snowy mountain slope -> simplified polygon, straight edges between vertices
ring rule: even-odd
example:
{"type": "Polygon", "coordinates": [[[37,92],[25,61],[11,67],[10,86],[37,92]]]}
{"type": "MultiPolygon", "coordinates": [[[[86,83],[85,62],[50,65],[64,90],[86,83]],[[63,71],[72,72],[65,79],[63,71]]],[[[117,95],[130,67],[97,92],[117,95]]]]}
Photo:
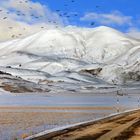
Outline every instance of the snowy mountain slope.
{"type": "Polygon", "coordinates": [[[45,30],[24,39],[20,39],[12,41],[6,43],[2,43],[1,46],[0,50],[0,55],[5,55],[12,52],[17,51],[21,51],[35,54],[42,55],[42,56],[47,54],[60,55],[64,57],[81,58],[85,59],[86,58],[90,61],[95,59],[95,61],[105,61],[109,59],[110,60],[116,56],[122,54],[127,50],[134,46],[136,46],[140,43],[138,41],[125,36],[117,31],[114,30],[107,27],[97,27],[99,28],[92,29],[85,33],[85,35],[82,35],[85,30],[86,29],[81,29],[81,35],[76,33],[75,29],[71,30],[66,28],[64,29],[55,29],[45,30]]]}
{"type": "Polygon", "coordinates": [[[3,90],[14,93],[18,93],[31,92],[49,92],[49,88],[46,86],[35,84],[37,83],[30,82],[26,80],[24,80],[21,78],[13,76],[7,73],[0,72],[0,86],[3,90]]]}
{"type": "Polygon", "coordinates": [[[89,83],[95,85],[102,85],[107,86],[108,83],[113,85],[120,84],[126,84],[136,82],[140,80],[140,41],[132,38],[126,35],[108,27],[101,27],[90,29],[74,27],[68,27],[56,29],[49,29],[41,31],[35,34],[25,38],[0,43],[0,70],[11,74],[14,76],[18,76],[26,80],[38,83],[44,84],[49,82],[53,82],[57,83],[61,82],[68,83],[77,83],[85,84],[89,83]]]}
{"type": "Polygon", "coordinates": [[[45,79],[50,77],[50,73],[49,75],[48,73],[35,70],[25,69],[14,68],[8,67],[4,68],[6,67],[0,67],[0,71],[11,74],[14,76],[20,77],[24,79],[25,80],[32,81],[33,82],[37,82],[41,80],[45,80],[45,79]]]}

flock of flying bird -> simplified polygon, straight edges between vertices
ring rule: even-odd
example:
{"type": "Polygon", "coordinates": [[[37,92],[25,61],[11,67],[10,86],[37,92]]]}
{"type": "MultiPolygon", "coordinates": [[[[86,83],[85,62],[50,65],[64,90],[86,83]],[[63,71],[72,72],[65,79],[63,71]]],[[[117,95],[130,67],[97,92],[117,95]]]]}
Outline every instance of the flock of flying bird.
{"type": "MultiPolygon", "coordinates": [[[[78,13],[64,12],[59,9],[56,9],[55,11],[59,16],[64,18],[64,17],[69,19],[74,17],[78,17],[79,16],[78,13]]],[[[58,24],[57,21],[52,20],[50,19],[49,21],[49,18],[47,22],[51,24],[55,25],[56,28],[58,28],[58,24]]],[[[40,15],[40,16],[33,14],[29,15],[34,19],[39,20],[42,18],[44,17],[40,15]]],[[[19,10],[17,11],[15,11],[17,16],[23,17],[27,15],[25,14],[19,10]]],[[[65,7],[67,8],[71,3],[75,3],[77,1],[75,0],[69,0],[68,2],[70,3],[65,3],[64,6],[65,7]]],[[[27,3],[30,1],[28,0],[19,0],[19,4],[21,4],[21,8],[23,3],[27,3]]],[[[16,38],[20,36],[22,36],[22,34],[14,35],[15,34],[11,35],[11,38],[16,38]]],[[[93,20],[90,24],[90,26],[94,26],[95,24],[95,23],[93,20]]],[[[6,16],[1,19],[1,20],[5,20],[8,19],[8,16],[6,16]]],[[[8,27],[8,29],[12,30],[14,28],[12,27],[8,27]]],[[[100,6],[98,5],[96,5],[96,8],[100,8],[100,6]]],[[[29,7],[30,10],[34,9],[32,8],[34,7],[29,7]]],[[[5,13],[8,15],[11,13],[9,12],[5,13]]],[[[40,28],[42,29],[46,27],[42,26],[40,28]]],[[[0,9],[0,13],[4,11],[0,9]]],[[[22,28],[25,30],[26,30],[26,28],[22,28]]]]}

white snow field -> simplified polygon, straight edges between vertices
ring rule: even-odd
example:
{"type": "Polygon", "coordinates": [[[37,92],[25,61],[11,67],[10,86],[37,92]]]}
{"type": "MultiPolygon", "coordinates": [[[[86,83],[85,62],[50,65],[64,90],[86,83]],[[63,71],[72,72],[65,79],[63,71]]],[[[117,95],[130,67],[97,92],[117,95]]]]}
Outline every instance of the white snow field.
{"type": "Polygon", "coordinates": [[[41,31],[33,35],[20,39],[12,40],[0,43],[0,71],[10,74],[14,77],[18,77],[24,80],[39,84],[43,84],[50,87],[53,91],[54,89],[75,91],[77,90],[81,91],[85,90],[98,89],[102,89],[125,87],[131,88],[139,90],[140,70],[140,40],[135,39],[128,36],[111,28],[103,26],[91,29],[89,28],[81,28],[69,26],[69,27],[54,29],[49,29],[41,31]]]}

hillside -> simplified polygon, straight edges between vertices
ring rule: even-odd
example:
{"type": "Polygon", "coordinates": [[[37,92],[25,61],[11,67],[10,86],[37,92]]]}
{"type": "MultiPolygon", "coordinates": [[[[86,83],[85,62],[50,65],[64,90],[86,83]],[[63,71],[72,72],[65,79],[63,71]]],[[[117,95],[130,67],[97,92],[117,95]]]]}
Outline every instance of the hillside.
{"type": "Polygon", "coordinates": [[[54,29],[49,29],[41,31],[33,35],[20,39],[13,40],[0,43],[0,70],[7,73],[11,74],[13,76],[17,76],[25,80],[36,83],[41,84],[51,84],[55,89],[75,91],[87,90],[92,89],[115,88],[120,86],[125,87],[130,87],[137,88],[139,87],[140,73],[140,41],[132,38],[126,35],[111,28],[102,26],[103,27],[99,27],[91,29],[87,28],[69,27],[54,29]]]}

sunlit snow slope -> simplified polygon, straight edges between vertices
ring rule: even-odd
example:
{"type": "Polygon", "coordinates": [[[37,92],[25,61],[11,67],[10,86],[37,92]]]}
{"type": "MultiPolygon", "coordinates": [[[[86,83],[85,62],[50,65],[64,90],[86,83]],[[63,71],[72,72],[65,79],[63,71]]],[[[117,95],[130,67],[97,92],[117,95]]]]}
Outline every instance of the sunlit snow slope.
{"type": "Polygon", "coordinates": [[[79,83],[81,88],[84,85],[94,85],[93,88],[104,87],[109,87],[112,85],[127,85],[139,83],[140,79],[140,41],[129,37],[122,33],[108,27],[103,26],[96,28],[92,29],[73,27],[69,27],[54,29],[49,29],[41,31],[31,36],[27,37],[23,39],[19,39],[0,43],[0,71],[12,74],[14,76],[20,77],[25,80],[29,81],[43,84],[54,83],[63,83],[63,87],[67,82],[72,84],[66,87],[71,90],[75,90],[79,83]],[[74,86],[76,82],[77,86],[74,86]]]}

